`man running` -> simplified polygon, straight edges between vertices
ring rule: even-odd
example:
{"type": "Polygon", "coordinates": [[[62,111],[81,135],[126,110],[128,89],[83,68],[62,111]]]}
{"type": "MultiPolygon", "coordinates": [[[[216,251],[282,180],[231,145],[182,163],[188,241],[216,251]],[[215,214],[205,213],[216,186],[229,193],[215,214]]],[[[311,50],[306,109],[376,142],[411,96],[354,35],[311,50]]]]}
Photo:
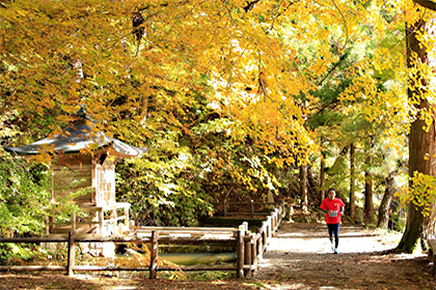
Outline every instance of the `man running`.
{"type": "Polygon", "coordinates": [[[328,190],[327,198],[322,201],[320,208],[326,215],[326,221],[328,228],[329,233],[329,237],[331,244],[332,249],[336,255],[338,252],[337,250],[339,242],[339,232],[341,217],[344,213],[345,204],[343,202],[340,198],[335,198],[336,194],[335,190],[332,188],[328,190]],[[333,234],[335,239],[335,243],[333,245],[333,234]]]}

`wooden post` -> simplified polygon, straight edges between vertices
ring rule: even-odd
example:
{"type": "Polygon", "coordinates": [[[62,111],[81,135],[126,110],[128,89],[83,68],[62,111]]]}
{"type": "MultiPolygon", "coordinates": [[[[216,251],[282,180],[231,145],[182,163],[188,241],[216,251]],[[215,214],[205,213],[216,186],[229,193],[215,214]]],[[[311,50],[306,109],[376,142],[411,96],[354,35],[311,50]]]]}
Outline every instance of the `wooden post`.
{"type": "Polygon", "coordinates": [[[263,248],[264,248],[266,244],[267,246],[268,230],[269,230],[268,227],[268,221],[264,221],[262,224],[262,232],[261,230],[262,240],[263,248]]]}
{"type": "MultiPolygon", "coordinates": [[[[258,255],[257,248],[258,241],[257,236],[259,235],[255,234],[251,241],[251,265],[256,265],[257,255],[258,255]]],[[[250,274],[250,277],[253,277],[253,269],[250,274]]]]}
{"type": "MultiPolygon", "coordinates": [[[[244,265],[252,266],[251,244],[251,235],[250,231],[246,231],[245,233],[244,242],[244,265]]],[[[244,277],[251,277],[251,267],[250,269],[244,270],[244,277]]]]}
{"type": "Polygon", "coordinates": [[[266,247],[269,243],[271,236],[272,238],[271,225],[271,216],[269,216],[267,217],[266,226],[266,236],[265,240],[266,239],[264,244],[266,247]]]}
{"type": "Polygon", "coordinates": [[[129,223],[129,208],[130,207],[126,206],[124,208],[125,221],[125,225],[128,230],[130,228],[129,223]]]}
{"type": "Polygon", "coordinates": [[[55,228],[55,216],[50,216],[49,219],[49,231],[52,232],[53,232],[53,231],[55,228]]]}
{"type": "Polygon", "coordinates": [[[225,199],[223,203],[224,209],[224,217],[228,216],[227,215],[227,209],[226,205],[226,201],[225,199]]]}
{"type": "Polygon", "coordinates": [[[274,215],[275,221],[275,227],[274,232],[275,230],[275,237],[278,231],[279,223],[279,209],[277,208],[276,207],[274,215]]]}
{"type": "Polygon", "coordinates": [[[73,269],[75,265],[75,253],[76,247],[75,242],[76,232],[74,231],[70,231],[69,233],[68,248],[68,252],[67,271],[67,275],[70,277],[74,276],[74,272],[73,269]]]}
{"type": "Polygon", "coordinates": [[[47,216],[45,220],[46,224],[45,233],[47,235],[49,235],[50,231],[50,220],[48,216],[47,216]]]}
{"type": "Polygon", "coordinates": [[[75,232],[76,230],[76,214],[74,211],[71,215],[71,231],[75,232]]]}
{"type": "Polygon", "coordinates": [[[257,253],[256,257],[260,259],[263,257],[263,232],[261,228],[258,228],[257,230],[259,237],[256,244],[257,244],[257,248],[256,253],[257,253]]]}
{"type": "Polygon", "coordinates": [[[271,237],[275,236],[276,223],[276,219],[275,212],[271,212],[271,237]]]}
{"type": "Polygon", "coordinates": [[[251,217],[254,218],[254,203],[252,199],[251,202],[251,217]]]}
{"type": "Polygon", "coordinates": [[[104,212],[102,208],[101,209],[98,213],[99,230],[99,234],[102,235],[103,235],[104,231],[104,225],[103,227],[104,217],[104,212]]]}
{"type": "Polygon", "coordinates": [[[117,217],[118,219],[117,212],[117,208],[116,208],[112,210],[111,210],[112,226],[113,230],[111,230],[115,233],[117,230],[117,217]]]}
{"type": "Polygon", "coordinates": [[[243,230],[239,229],[238,231],[237,240],[237,278],[244,278],[244,273],[243,269],[244,263],[244,256],[245,258],[244,251],[244,238],[245,234],[243,230]]]}
{"type": "Polygon", "coordinates": [[[156,279],[157,277],[157,268],[158,248],[158,243],[159,233],[160,232],[152,230],[151,243],[151,247],[150,266],[150,273],[149,278],[152,279],[156,279]]]}
{"type": "Polygon", "coordinates": [[[290,221],[292,221],[293,210],[293,206],[291,205],[289,205],[288,214],[288,221],[292,222],[290,221]]]}
{"type": "Polygon", "coordinates": [[[242,224],[244,231],[248,231],[248,222],[243,222],[242,224]]]}

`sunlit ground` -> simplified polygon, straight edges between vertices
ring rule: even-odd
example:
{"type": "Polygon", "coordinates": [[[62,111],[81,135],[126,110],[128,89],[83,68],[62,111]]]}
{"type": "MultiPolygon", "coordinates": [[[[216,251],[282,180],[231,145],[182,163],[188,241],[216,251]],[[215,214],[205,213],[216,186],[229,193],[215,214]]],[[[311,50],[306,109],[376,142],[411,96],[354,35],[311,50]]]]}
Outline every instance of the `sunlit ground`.
{"type": "MultiPolygon", "coordinates": [[[[339,245],[338,249],[340,253],[361,253],[385,251],[393,248],[398,245],[401,238],[401,233],[381,231],[366,231],[362,232],[356,231],[351,227],[342,227],[340,232],[339,245]],[[356,242],[358,238],[359,244],[357,247],[356,242]]],[[[327,230],[320,227],[317,231],[306,233],[280,233],[277,238],[272,239],[268,247],[268,251],[272,251],[308,253],[332,253],[331,246],[327,230]]]]}
{"type": "MultiPolygon", "coordinates": [[[[349,283],[344,287],[331,286],[327,283],[323,286],[317,285],[316,280],[315,283],[306,284],[302,281],[298,279],[290,279],[299,276],[299,264],[306,262],[304,271],[318,271],[323,263],[331,262],[336,260],[341,265],[340,259],[354,259],[358,261],[361,254],[379,253],[385,251],[393,249],[397,246],[401,238],[402,234],[400,233],[382,230],[358,230],[352,227],[342,227],[341,230],[339,244],[339,254],[334,256],[331,246],[326,226],[322,225],[302,232],[293,232],[281,233],[275,238],[271,239],[268,249],[260,263],[259,272],[266,271],[272,277],[270,282],[264,281],[261,289],[275,289],[279,290],[286,289],[364,289],[363,287],[355,288],[349,283]],[[270,270],[275,267],[281,273],[276,275],[270,270]],[[307,259],[315,259],[313,264],[307,265],[307,259]],[[279,283],[272,282],[276,278],[282,282],[279,283]]],[[[365,258],[356,264],[385,263],[388,261],[392,263],[403,260],[421,258],[426,258],[427,254],[419,249],[413,255],[405,254],[390,255],[389,258],[378,255],[365,255],[365,258]]]]}

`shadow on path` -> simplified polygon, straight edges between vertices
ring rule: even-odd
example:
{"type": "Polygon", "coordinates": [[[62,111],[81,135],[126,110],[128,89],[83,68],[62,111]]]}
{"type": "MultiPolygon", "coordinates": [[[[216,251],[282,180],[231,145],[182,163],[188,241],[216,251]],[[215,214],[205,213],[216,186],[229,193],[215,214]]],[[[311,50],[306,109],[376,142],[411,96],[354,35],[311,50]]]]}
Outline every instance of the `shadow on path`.
{"type": "Polygon", "coordinates": [[[274,289],[420,289],[435,290],[435,284],[432,275],[432,264],[427,261],[426,253],[418,253],[413,255],[403,254],[382,254],[387,250],[395,248],[402,235],[398,233],[389,233],[361,228],[341,227],[339,254],[333,254],[325,225],[319,224],[305,224],[291,223],[282,225],[277,237],[272,239],[256,273],[255,279],[263,281],[265,288],[274,289]]]}

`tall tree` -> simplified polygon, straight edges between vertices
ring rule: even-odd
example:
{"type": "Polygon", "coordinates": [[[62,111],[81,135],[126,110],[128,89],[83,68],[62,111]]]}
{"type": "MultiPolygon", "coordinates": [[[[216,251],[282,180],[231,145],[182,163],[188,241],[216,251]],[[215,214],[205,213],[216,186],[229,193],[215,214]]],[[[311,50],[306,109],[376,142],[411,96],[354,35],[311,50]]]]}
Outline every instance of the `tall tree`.
{"type": "Polygon", "coordinates": [[[391,204],[394,197],[395,191],[396,193],[395,176],[397,175],[397,171],[392,171],[387,177],[385,181],[386,182],[385,191],[382,200],[380,204],[379,211],[377,227],[383,228],[387,228],[390,216],[390,214],[391,204]]]}
{"type": "Polygon", "coordinates": [[[356,202],[356,198],[355,194],[356,188],[355,190],[356,185],[355,172],[355,145],[353,142],[350,146],[350,216],[353,220],[355,216],[356,202]]]}
{"type": "Polygon", "coordinates": [[[325,193],[326,191],[324,187],[325,185],[325,154],[323,153],[321,157],[320,170],[320,179],[319,183],[320,199],[321,203],[325,198],[325,193]]]}
{"type": "MultiPolygon", "coordinates": [[[[408,207],[406,228],[397,249],[401,251],[412,252],[420,238],[424,241],[430,235],[434,233],[434,204],[426,204],[430,209],[430,214],[424,215],[424,206],[418,201],[419,195],[423,193],[418,191],[413,192],[419,182],[418,178],[423,175],[434,177],[436,168],[435,151],[435,132],[434,105],[430,100],[430,87],[431,79],[434,78],[435,59],[431,52],[432,46],[424,42],[422,36],[426,35],[434,38],[435,19],[432,13],[422,8],[418,8],[417,12],[420,17],[406,22],[407,67],[409,71],[408,88],[408,93],[409,101],[412,106],[415,116],[410,128],[409,143],[409,169],[410,183],[409,187],[413,196],[408,207]]],[[[425,2],[426,4],[435,2],[429,1],[415,1],[419,4],[425,2]]]]}
{"type": "Polygon", "coordinates": [[[305,213],[308,209],[308,185],[307,187],[308,181],[308,170],[306,165],[300,165],[299,170],[299,180],[300,188],[301,204],[301,208],[305,213]]]}
{"type": "Polygon", "coordinates": [[[371,170],[373,158],[372,158],[374,143],[373,136],[370,136],[369,144],[367,145],[368,149],[367,152],[367,156],[365,160],[366,165],[365,170],[365,183],[364,202],[364,206],[365,216],[368,221],[372,223],[374,222],[374,204],[373,197],[374,199],[373,188],[373,174],[370,172],[371,170]]]}

